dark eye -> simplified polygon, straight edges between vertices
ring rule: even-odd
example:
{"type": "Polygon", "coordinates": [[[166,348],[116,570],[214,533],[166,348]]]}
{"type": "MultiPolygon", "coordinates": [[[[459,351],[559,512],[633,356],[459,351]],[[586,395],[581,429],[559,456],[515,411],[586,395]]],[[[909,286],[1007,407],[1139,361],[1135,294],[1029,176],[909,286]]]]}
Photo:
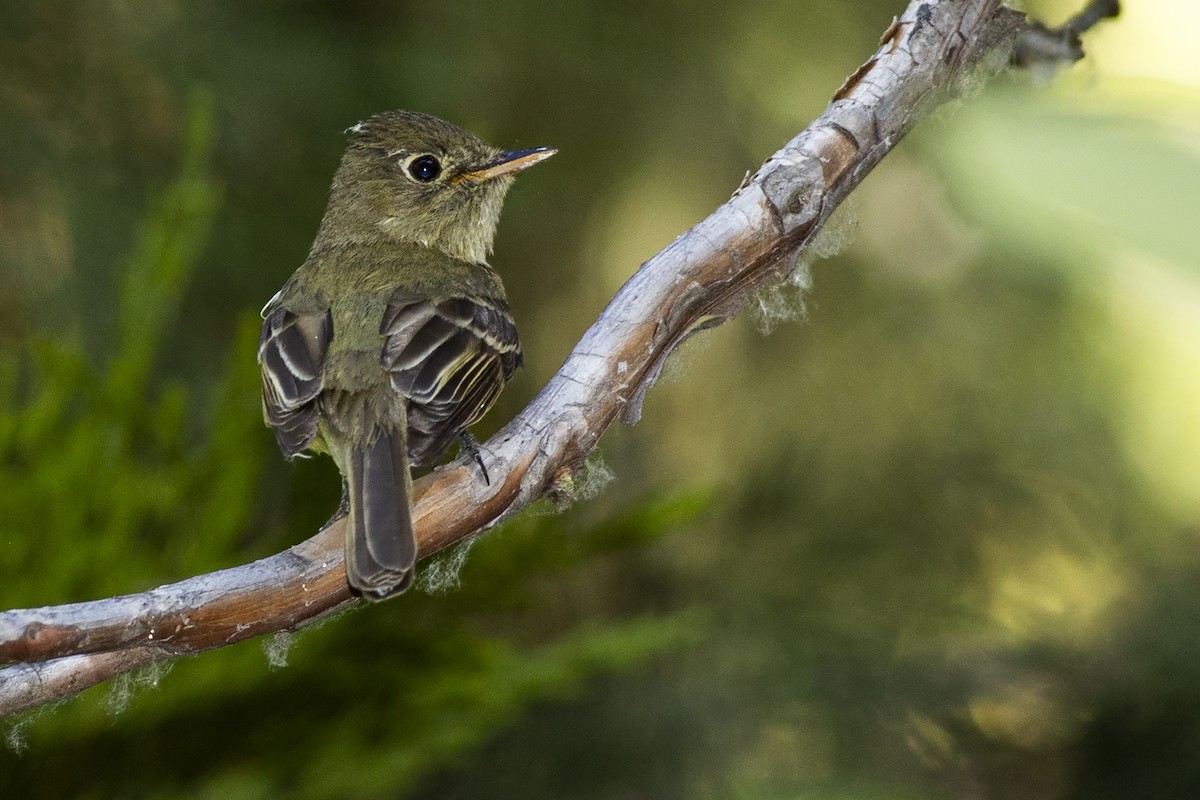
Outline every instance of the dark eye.
{"type": "Polygon", "coordinates": [[[408,171],[412,178],[421,182],[429,182],[434,180],[441,174],[442,168],[437,158],[431,155],[422,155],[412,160],[408,166],[408,171]]]}

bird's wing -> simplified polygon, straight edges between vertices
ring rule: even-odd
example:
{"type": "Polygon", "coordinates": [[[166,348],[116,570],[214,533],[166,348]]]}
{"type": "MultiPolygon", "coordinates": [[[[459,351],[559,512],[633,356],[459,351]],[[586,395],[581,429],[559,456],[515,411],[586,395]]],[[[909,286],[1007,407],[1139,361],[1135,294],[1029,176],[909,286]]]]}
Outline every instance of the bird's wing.
{"type": "Polygon", "coordinates": [[[322,388],[325,356],[333,334],[331,312],[327,310],[313,314],[296,314],[284,308],[276,308],[265,317],[258,352],[258,359],[262,372],[262,393],[264,420],[275,432],[279,447],[286,456],[293,457],[307,449],[317,434],[318,416],[315,400],[322,388]]]}
{"type": "Polygon", "coordinates": [[[519,340],[505,301],[496,298],[480,299],[451,298],[438,301],[398,295],[387,308],[380,328],[385,340],[380,362],[389,373],[393,388],[410,401],[408,416],[409,451],[413,464],[426,464],[437,458],[459,434],[478,421],[493,404],[507,380],[522,361],[519,340]]]}

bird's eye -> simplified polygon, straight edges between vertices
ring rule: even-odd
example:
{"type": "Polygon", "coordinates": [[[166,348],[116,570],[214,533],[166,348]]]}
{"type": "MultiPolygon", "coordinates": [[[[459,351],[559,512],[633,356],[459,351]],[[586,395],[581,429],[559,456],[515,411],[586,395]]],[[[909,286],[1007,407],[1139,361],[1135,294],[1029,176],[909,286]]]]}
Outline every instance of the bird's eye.
{"type": "Polygon", "coordinates": [[[412,160],[407,167],[409,173],[413,179],[422,182],[430,182],[434,180],[441,174],[442,168],[440,163],[437,158],[431,155],[422,155],[412,160]]]}

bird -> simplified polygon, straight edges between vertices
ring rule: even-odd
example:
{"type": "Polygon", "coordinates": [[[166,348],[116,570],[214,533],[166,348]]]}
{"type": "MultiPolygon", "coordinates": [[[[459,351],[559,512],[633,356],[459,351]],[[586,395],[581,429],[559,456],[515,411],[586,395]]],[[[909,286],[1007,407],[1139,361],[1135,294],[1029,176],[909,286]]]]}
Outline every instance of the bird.
{"type": "Polygon", "coordinates": [[[350,588],[366,600],[381,600],[405,591],[414,580],[417,546],[413,531],[411,468],[433,464],[456,441],[475,457],[487,481],[486,469],[468,430],[488,411],[524,357],[501,277],[488,263],[503,202],[516,174],[556,154],[554,147],[500,150],[460,127],[428,114],[399,110],[379,113],[347,129],[348,144],[333,179],[327,205],[308,257],[262,310],[263,323],[257,357],[261,369],[263,415],[285,457],[291,459],[311,451],[331,455],[343,478],[343,509],[346,515],[345,567],[350,588]]]}

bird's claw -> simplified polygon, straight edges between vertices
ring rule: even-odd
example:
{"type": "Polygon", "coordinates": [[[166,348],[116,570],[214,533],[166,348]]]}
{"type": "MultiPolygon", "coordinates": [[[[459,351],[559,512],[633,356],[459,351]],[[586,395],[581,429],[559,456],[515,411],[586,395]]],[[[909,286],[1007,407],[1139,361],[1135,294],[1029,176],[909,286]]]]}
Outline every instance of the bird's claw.
{"type": "Polygon", "coordinates": [[[481,449],[479,443],[471,433],[465,431],[459,436],[460,447],[462,451],[469,455],[478,466],[484,480],[486,486],[490,486],[490,478],[487,470],[481,455],[481,449]]]}

